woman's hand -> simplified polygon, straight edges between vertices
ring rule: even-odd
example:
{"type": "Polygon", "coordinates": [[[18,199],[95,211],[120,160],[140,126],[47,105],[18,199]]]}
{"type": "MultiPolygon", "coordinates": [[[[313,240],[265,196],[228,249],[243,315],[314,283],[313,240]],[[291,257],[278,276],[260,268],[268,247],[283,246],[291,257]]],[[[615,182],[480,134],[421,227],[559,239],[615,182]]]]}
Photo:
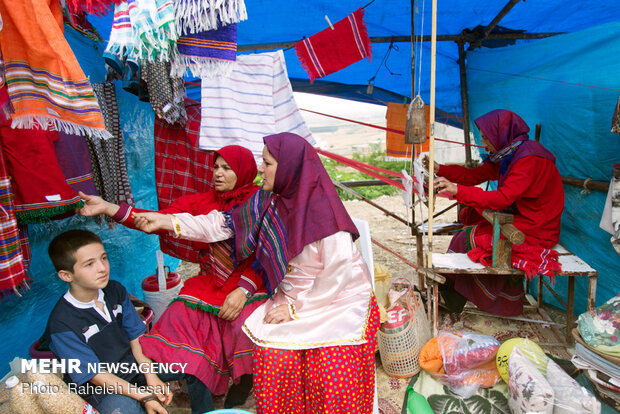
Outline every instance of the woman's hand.
{"type": "Polygon", "coordinates": [[[242,310],[244,306],[246,301],[246,297],[243,291],[239,287],[228,294],[225,299],[224,303],[221,308],[217,316],[224,320],[233,321],[238,317],[242,310]]]}
{"type": "Polygon", "coordinates": [[[264,319],[265,323],[276,324],[291,321],[294,319],[290,316],[289,309],[289,305],[283,304],[278,306],[277,306],[270,310],[266,315],[264,319]]]}
{"type": "Polygon", "coordinates": [[[159,230],[173,231],[171,215],[167,215],[154,212],[144,212],[140,213],[132,213],[133,220],[136,227],[144,232],[148,233],[152,233],[159,230]]]}
{"type": "Polygon", "coordinates": [[[456,195],[458,189],[456,184],[453,183],[443,177],[438,177],[434,182],[435,189],[439,192],[448,192],[452,194],[452,195],[456,195]]]}
{"type": "Polygon", "coordinates": [[[94,216],[104,214],[111,217],[118,211],[120,207],[112,203],[106,201],[102,198],[98,196],[92,195],[88,195],[80,191],[78,194],[84,202],[84,206],[76,209],[76,213],[83,216],[94,216]]]}
{"type": "MultiPolygon", "coordinates": [[[[424,167],[430,172],[429,163],[430,161],[428,155],[425,155],[422,161],[424,167]]],[[[440,166],[441,165],[436,162],[434,162],[434,169],[433,173],[436,174],[438,173],[440,166]]]]}

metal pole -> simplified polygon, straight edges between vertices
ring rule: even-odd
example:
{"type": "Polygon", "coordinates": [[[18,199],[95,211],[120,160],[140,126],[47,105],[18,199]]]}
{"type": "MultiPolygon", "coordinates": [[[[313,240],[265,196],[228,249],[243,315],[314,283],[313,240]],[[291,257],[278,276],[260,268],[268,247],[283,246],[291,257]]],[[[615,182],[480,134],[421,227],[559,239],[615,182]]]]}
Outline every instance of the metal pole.
{"type": "Polygon", "coordinates": [[[457,41],[458,47],[459,58],[458,60],[459,66],[462,106],[463,124],[464,142],[466,143],[465,150],[466,166],[471,167],[472,165],[472,160],[471,147],[468,145],[471,144],[468,105],[467,83],[465,63],[466,53],[463,40],[457,41]]]}

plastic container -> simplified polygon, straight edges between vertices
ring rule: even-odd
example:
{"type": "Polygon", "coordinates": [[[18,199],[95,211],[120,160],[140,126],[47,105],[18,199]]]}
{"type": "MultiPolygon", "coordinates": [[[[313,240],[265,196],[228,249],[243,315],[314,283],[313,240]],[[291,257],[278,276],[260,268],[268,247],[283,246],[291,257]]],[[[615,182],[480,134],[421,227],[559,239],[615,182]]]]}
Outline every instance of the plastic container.
{"type": "Polygon", "coordinates": [[[34,373],[30,371],[27,373],[29,382],[32,384],[32,389],[37,401],[46,413],[81,414],[96,413],[93,407],[79,396],[78,394],[71,392],[67,386],[59,377],[54,374],[48,373],[34,373]]]}
{"type": "Polygon", "coordinates": [[[182,287],[182,280],[179,274],[174,272],[167,272],[165,279],[165,288],[161,291],[158,277],[158,273],[149,276],[142,281],[142,286],[144,297],[144,299],[152,309],[154,314],[154,322],[158,320],[161,315],[169,304],[179,293],[182,287]]]}
{"type": "Polygon", "coordinates": [[[37,401],[36,396],[31,391],[30,385],[22,383],[16,376],[11,376],[5,382],[10,394],[10,403],[11,409],[14,414],[46,414],[46,413],[37,401]]]}

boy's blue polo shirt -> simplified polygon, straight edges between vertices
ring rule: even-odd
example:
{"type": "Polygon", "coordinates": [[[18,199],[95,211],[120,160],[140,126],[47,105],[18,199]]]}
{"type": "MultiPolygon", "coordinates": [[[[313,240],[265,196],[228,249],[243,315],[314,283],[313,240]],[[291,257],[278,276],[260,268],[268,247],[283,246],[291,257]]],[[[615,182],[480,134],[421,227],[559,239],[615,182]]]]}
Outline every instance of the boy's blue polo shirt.
{"type": "MultiPolygon", "coordinates": [[[[98,374],[97,370],[88,369],[89,363],[91,367],[96,367],[99,362],[117,363],[116,362],[134,364],[135,360],[130,347],[130,341],[136,339],[145,332],[146,328],[129,299],[129,295],[124,287],[118,282],[110,280],[106,287],[99,290],[98,301],[105,303],[104,312],[97,308],[94,301],[87,303],[78,301],[68,292],[57,302],[50,315],[46,331],[50,340],[50,349],[59,359],[67,359],[71,358],[80,360],[80,367],[81,373],[74,372],[68,374],[72,382],[81,385],[88,381],[98,374]]],[[[135,376],[135,372],[124,373],[110,372],[125,380],[129,381],[135,376]]]]}

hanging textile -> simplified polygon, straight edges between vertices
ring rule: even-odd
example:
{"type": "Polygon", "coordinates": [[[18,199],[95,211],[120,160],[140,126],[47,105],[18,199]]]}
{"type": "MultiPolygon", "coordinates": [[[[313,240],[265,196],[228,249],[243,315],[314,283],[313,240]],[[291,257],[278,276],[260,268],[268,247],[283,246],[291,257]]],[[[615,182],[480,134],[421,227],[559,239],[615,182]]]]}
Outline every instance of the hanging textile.
{"type": "Polygon", "coordinates": [[[87,194],[97,195],[98,193],[95,185],[91,160],[88,146],[86,140],[80,136],[58,132],[58,139],[54,141],[54,147],[58,163],[67,181],[76,194],[81,191],[87,194]]]}
{"type": "Polygon", "coordinates": [[[144,60],[152,62],[159,61],[169,61],[176,53],[176,46],[177,32],[175,20],[175,10],[172,0],[129,0],[120,2],[115,6],[112,27],[108,44],[104,53],[104,58],[109,65],[119,73],[123,73],[122,68],[126,59],[130,57],[137,60],[144,60]]]}
{"type": "Polygon", "coordinates": [[[13,179],[13,187],[16,216],[20,224],[36,223],[45,222],[58,215],[71,212],[84,204],[67,183],[57,160],[53,144],[58,137],[57,132],[40,129],[13,129],[5,125],[0,128],[0,136],[8,173],[13,179]]]}
{"type": "MultiPolygon", "coordinates": [[[[166,208],[175,200],[184,195],[195,193],[204,193],[212,190],[212,178],[213,172],[211,158],[212,153],[198,149],[201,112],[199,102],[186,99],[187,122],[183,128],[174,128],[158,118],[155,119],[154,133],[155,137],[155,174],[159,209],[166,208]]],[[[200,263],[199,252],[201,248],[195,248],[195,242],[176,238],[165,235],[160,235],[161,250],[165,253],[196,263],[200,263]]]]}
{"type": "Polygon", "coordinates": [[[297,134],[314,145],[315,141],[296,104],[286,70],[283,51],[238,56],[231,76],[202,80],[201,97],[200,149],[215,150],[227,145],[240,145],[250,149],[258,160],[262,157],[263,137],[277,133],[290,132],[297,134]]]}
{"type": "Polygon", "coordinates": [[[17,288],[28,289],[27,279],[20,241],[20,233],[15,215],[13,195],[10,177],[5,164],[4,155],[0,149],[0,248],[2,252],[0,256],[0,297],[5,296],[7,290],[15,292],[19,295],[17,288]]]}
{"type": "Polygon", "coordinates": [[[93,88],[101,107],[107,129],[113,137],[105,140],[89,138],[88,143],[98,192],[104,199],[115,204],[127,203],[133,205],[133,198],[126,168],[123,137],[118,110],[115,88],[112,82],[93,84],[93,88]]]}
{"type": "MultiPolygon", "coordinates": [[[[386,132],[386,154],[385,159],[391,161],[400,161],[404,159],[412,160],[412,144],[405,144],[405,138],[404,134],[406,123],[408,107],[402,103],[397,103],[389,102],[387,105],[386,119],[388,129],[393,129],[404,132],[400,133],[389,131],[386,132]]],[[[428,151],[429,145],[428,139],[425,143],[419,144],[415,144],[415,152],[414,157],[423,152],[428,151]]],[[[429,122],[430,116],[430,107],[425,104],[425,116],[427,120],[426,133],[430,136],[430,126],[429,122]]]]}
{"type": "Polygon", "coordinates": [[[366,57],[371,61],[371,43],[363,20],[365,11],[361,8],[333,25],[314,35],[295,44],[296,53],[301,64],[309,76],[311,83],[317,78],[321,78],[344,68],[366,57]]]}
{"type": "Polygon", "coordinates": [[[0,1],[0,13],[4,21],[4,26],[0,33],[0,47],[4,58],[8,92],[14,111],[12,118],[12,127],[29,129],[37,125],[44,129],[62,130],[67,132],[104,138],[109,137],[104,125],[100,110],[89,82],[84,74],[64,36],[61,10],[59,2],[42,0],[0,1]]]}
{"type": "Polygon", "coordinates": [[[173,59],[172,71],[171,75],[175,77],[182,77],[187,69],[193,77],[210,78],[217,76],[229,76],[236,59],[237,45],[237,24],[229,24],[213,30],[184,34],[180,36],[177,42],[177,46],[179,54],[178,58],[173,59]]]}
{"type": "Polygon", "coordinates": [[[620,98],[619,98],[613,115],[612,118],[612,123],[611,132],[618,134],[620,134],[620,98]]]}
{"type": "Polygon", "coordinates": [[[179,35],[208,31],[216,29],[222,25],[234,24],[247,19],[247,14],[244,2],[243,0],[224,0],[216,2],[207,2],[200,0],[175,0],[175,6],[176,24],[179,35]]]}
{"type": "Polygon", "coordinates": [[[91,14],[95,14],[101,16],[106,14],[111,6],[116,1],[112,0],[66,0],[66,4],[68,8],[71,13],[77,14],[81,12],[85,12],[91,14]]]}
{"type": "Polygon", "coordinates": [[[142,76],[147,85],[149,100],[156,116],[171,125],[176,125],[181,126],[185,125],[187,118],[184,101],[185,97],[185,85],[182,78],[170,78],[170,62],[146,62],[142,69],[142,76]]]}
{"type": "Polygon", "coordinates": [[[20,247],[21,247],[24,266],[26,269],[29,267],[32,256],[30,248],[29,237],[28,225],[22,225],[18,226],[19,230],[19,237],[20,247]]]}

